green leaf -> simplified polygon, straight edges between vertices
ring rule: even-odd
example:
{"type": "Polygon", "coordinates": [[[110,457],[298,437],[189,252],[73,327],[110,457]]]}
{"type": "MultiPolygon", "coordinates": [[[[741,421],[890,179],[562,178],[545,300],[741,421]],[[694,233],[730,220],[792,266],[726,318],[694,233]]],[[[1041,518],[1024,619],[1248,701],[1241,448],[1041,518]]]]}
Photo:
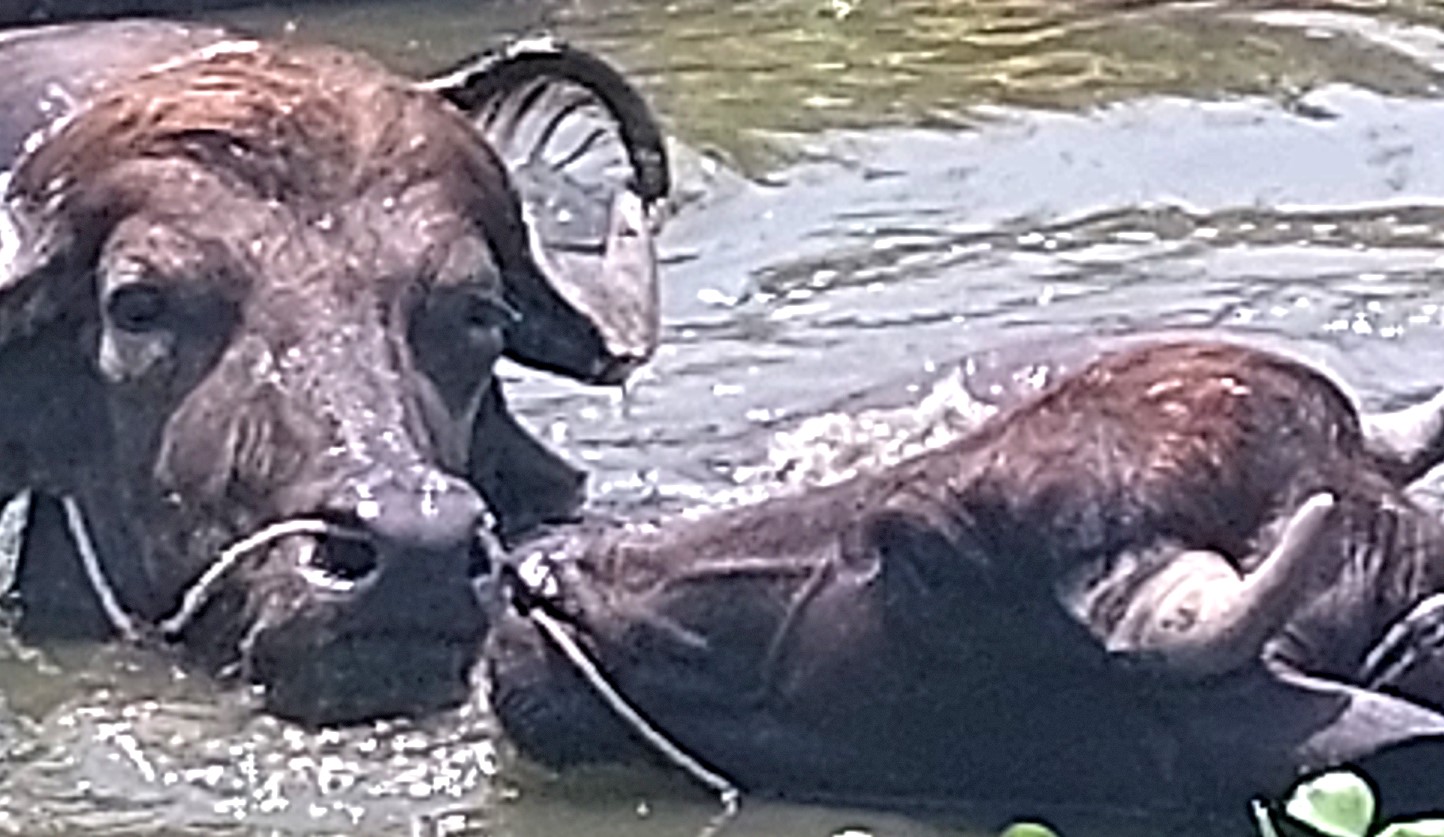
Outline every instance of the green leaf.
{"type": "Polygon", "coordinates": [[[1424,819],[1420,820],[1391,823],[1380,832],[1379,837],[1444,837],[1444,819],[1424,819]]]}
{"type": "Polygon", "coordinates": [[[1362,776],[1347,770],[1335,770],[1298,784],[1285,805],[1285,812],[1290,816],[1332,837],[1365,837],[1373,823],[1375,812],[1375,800],[1373,790],[1362,776]]]}
{"type": "Polygon", "coordinates": [[[1024,821],[1012,823],[1002,831],[999,837],[1059,837],[1056,831],[1044,824],[1038,822],[1024,821]]]}
{"type": "Polygon", "coordinates": [[[1270,806],[1264,800],[1256,798],[1251,801],[1251,807],[1259,837],[1280,837],[1272,820],[1270,806]]]}

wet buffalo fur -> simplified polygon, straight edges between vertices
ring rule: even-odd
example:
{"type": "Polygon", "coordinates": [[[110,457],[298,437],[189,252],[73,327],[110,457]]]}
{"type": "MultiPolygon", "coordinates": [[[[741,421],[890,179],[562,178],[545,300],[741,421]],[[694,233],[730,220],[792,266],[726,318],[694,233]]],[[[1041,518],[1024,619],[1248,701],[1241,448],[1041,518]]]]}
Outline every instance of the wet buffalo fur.
{"type": "MultiPolygon", "coordinates": [[[[1251,793],[1280,789],[1299,771],[1362,758],[1387,773],[1386,796],[1398,804],[1437,805],[1440,746],[1444,695],[1425,678],[1370,682],[1369,653],[1444,581],[1444,528],[1400,493],[1403,482],[1439,456],[1437,429],[1417,450],[1385,452],[1366,437],[1356,410],[1337,385],[1304,363],[1237,345],[1180,341],[1110,354],[951,444],[849,481],[702,516],[559,537],[535,547],[552,565],[556,587],[526,601],[560,616],[624,693],[693,754],[751,791],[904,807],[999,802],[999,812],[1136,809],[1237,810],[1251,793]],[[1307,560],[1309,588],[1263,646],[1233,669],[1201,675],[1170,669],[1169,658],[1107,646],[1121,612],[1148,580],[1188,551],[1208,550],[1246,574],[1276,547],[1282,527],[1306,498],[1320,491],[1337,498],[1307,560]]],[[[526,753],[554,764],[637,759],[644,752],[525,619],[512,597],[494,625],[487,654],[494,704],[505,729],[526,753]]],[[[1428,668],[1428,640],[1404,655],[1428,668]]]]}
{"type": "MultiPolygon", "coordinates": [[[[14,250],[0,256],[0,499],[29,488],[35,497],[17,579],[23,629],[32,636],[104,632],[118,626],[139,633],[172,614],[227,545],[275,523],[302,520],[312,529],[275,537],[247,554],[207,592],[205,605],[169,630],[210,668],[239,670],[263,685],[273,710],[316,723],[425,711],[463,699],[486,625],[473,588],[493,557],[488,531],[504,537],[542,521],[569,519],[581,497],[581,475],[529,435],[508,410],[492,365],[501,354],[585,380],[617,380],[650,352],[647,306],[629,308],[644,325],[622,358],[611,356],[598,322],[565,301],[571,277],[538,266],[550,245],[524,222],[523,203],[543,198],[515,185],[506,156],[544,162],[546,147],[586,107],[606,113],[609,97],[628,103],[626,140],[599,128],[589,147],[661,142],[636,96],[602,62],[548,41],[489,58],[456,74],[456,85],[486,84],[486,95],[403,79],[357,54],[319,46],[273,44],[170,24],[129,22],[5,35],[0,56],[15,82],[3,92],[7,137],[45,113],[13,165],[0,224],[14,250]],[[75,501],[104,578],[82,572],[83,540],[59,506],[62,497],[75,501]],[[123,621],[97,608],[101,587],[112,587],[123,621]],[[113,63],[105,73],[83,64],[92,43],[113,63]],[[475,114],[447,99],[460,92],[478,100],[475,114]],[[516,128],[532,117],[547,128],[526,138],[516,128]]],[[[617,264],[609,242],[624,238],[628,282],[654,279],[649,230],[626,227],[666,190],[665,174],[642,196],[616,184],[592,183],[600,208],[562,203],[574,215],[600,216],[588,278],[604,282],[617,264]]],[[[648,159],[665,173],[665,157],[648,146],[648,159]]]]}

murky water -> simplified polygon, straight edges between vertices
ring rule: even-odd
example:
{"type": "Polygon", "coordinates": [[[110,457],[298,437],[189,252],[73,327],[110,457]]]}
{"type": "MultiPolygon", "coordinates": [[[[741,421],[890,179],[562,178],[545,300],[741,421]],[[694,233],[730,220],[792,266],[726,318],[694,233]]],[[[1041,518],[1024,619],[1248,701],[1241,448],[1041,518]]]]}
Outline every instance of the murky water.
{"type": "MultiPolygon", "coordinates": [[[[509,33],[546,26],[621,63],[647,90],[679,142],[677,214],[664,235],[666,345],[627,392],[587,389],[511,371],[515,403],[529,421],[591,469],[598,507],[616,510],[717,501],[788,477],[821,478],[845,468],[861,437],[878,448],[925,429],[905,412],[862,423],[832,415],[917,403],[942,380],[924,412],[932,421],[966,423],[959,385],[984,397],[1027,360],[1051,361],[1091,335],[1192,327],[1250,334],[1332,368],[1370,407],[1407,400],[1444,384],[1444,5],[1434,0],[1373,0],[1152,4],[1098,0],[679,0],[381,1],[249,10],[222,19],[362,47],[411,72],[440,66],[509,33]]],[[[558,781],[510,758],[480,704],[423,722],[309,735],[255,713],[246,694],[224,691],[150,656],[122,649],[76,649],[43,657],[5,644],[0,660],[0,832],[82,834],[291,834],[684,835],[696,833],[715,811],[706,798],[669,777],[605,772],[558,781]]],[[[753,804],[728,835],[948,834],[957,827],[871,813],[753,804]]]]}

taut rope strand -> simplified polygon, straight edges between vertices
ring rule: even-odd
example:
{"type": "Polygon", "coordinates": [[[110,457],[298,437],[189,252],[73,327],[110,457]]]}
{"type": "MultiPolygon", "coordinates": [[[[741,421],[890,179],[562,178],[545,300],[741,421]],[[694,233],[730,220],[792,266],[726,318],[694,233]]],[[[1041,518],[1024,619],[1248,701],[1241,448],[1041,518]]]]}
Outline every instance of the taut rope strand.
{"type": "Polygon", "coordinates": [[[596,693],[619,718],[651,747],[697,781],[717,793],[723,809],[722,814],[704,833],[714,834],[740,811],[741,792],[730,780],[704,765],[674,742],[653,724],[612,685],[596,664],[558,621],[539,607],[533,606],[526,614],[558,649],[596,693]]]}
{"type": "Polygon", "coordinates": [[[270,524],[227,547],[196,581],[184,593],[181,604],[172,615],[161,620],[157,625],[165,636],[174,636],[183,630],[209,601],[213,594],[216,583],[242,559],[255,550],[283,537],[299,534],[323,535],[363,540],[367,537],[359,531],[314,518],[292,518],[270,524]]]}
{"type": "MultiPolygon", "coordinates": [[[[160,620],[156,626],[163,636],[172,637],[186,628],[212,598],[216,585],[239,561],[257,549],[283,537],[299,534],[322,535],[364,540],[365,533],[315,518],[292,518],[272,523],[226,547],[196,581],[186,588],[180,604],[170,616],[160,620]]],[[[84,571],[108,620],[122,637],[128,641],[139,642],[150,633],[120,602],[99,559],[82,508],[72,495],[60,497],[69,532],[76,545],[84,571]]]]}
{"type": "Polygon", "coordinates": [[[82,566],[106,617],[126,641],[139,641],[144,632],[137,626],[137,621],[120,602],[101,565],[87,526],[83,512],[73,496],[65,495],[61,499],[68,529],[80,555],[82,566]]]}

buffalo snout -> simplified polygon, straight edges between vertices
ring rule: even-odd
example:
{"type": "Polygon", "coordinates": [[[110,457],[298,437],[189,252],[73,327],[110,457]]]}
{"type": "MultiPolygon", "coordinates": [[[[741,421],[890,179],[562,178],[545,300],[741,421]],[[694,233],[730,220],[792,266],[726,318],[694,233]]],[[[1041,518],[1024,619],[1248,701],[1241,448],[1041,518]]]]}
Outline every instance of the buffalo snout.
{"type": "MultiPolygon", "coordinates": [[[[469,694],[470,672],[489,624],[477,597],[497,558],[491,513],[481,495],[465,480],[419,460],[406,467],[378,465],[332,481],[330,490],[314,506],[275,510],[273,522],[258,528],[252,538],[266,543],[250,561],[237,567],[233,584],[245,601],[246,616],[234,621],[219,603],[190,629],[206,640],[226,633],[226,622],[246,629],[233,643],[222,643],[221,656],[231,655],[247,678],[263,685],[268,710],[312,725],[354,722],[369,718],[422,713],[457,703],[469,694]]],[[[324,453],[297,451],[313,468],[326,460],[324,453]]],[[[395,440],[403,431],[388,428],[377,433],[395,440]]]]}
{"type": "Polygon", "coordinates": [[[469,692],[470,671],[488,624],[475,592],[488,575],[494,559],[486,506],[474,490],[462,482],[433,471],[415,491],[396,485],[357,491],[349,504],[334,503],[315,518],[326,525],[318,534],[286,537],[271,550],[262,568],[247,582],[263,591],[249,637],[240,644],[248,677],[265,685],[266,704],[272,712],[313,724],[342,723],[376,717],[421,713],[462,701],[469,692]]]}
{"type": "Polygon", "coordinates": [[[336,500],[322,510],[322,518],[337,524],[337,533],[321,540],[311,566],[320,582],[337,586],[365,582],[407,584],[433,579],[440,582],[482,576],[490,571],[491,560],[485,539],[493,522],[484,501],[468,483],[439,471],[427,470],[414,488],[393,483],[374,488],[364,481],[356,481],[348,497],[336,500]]]}
{"type": "Polygon", "coordinates": [[[374,481],[358,480],[350,483],[342,495],[323,505],[314,515],[302,515],[302,519],[313,518],[325,525],[312,553],[300,566],[306,578],[319,587],[341,593],[359,585],[383,584],[417,588],[417,596],[424,596],[424,583],[442,583],[481,576],[490,571],[492,557],[488,549],[494,520],[481,496],[465,481],[428,468],[414,486],[390,483],[378,487],[374,481]]]}

